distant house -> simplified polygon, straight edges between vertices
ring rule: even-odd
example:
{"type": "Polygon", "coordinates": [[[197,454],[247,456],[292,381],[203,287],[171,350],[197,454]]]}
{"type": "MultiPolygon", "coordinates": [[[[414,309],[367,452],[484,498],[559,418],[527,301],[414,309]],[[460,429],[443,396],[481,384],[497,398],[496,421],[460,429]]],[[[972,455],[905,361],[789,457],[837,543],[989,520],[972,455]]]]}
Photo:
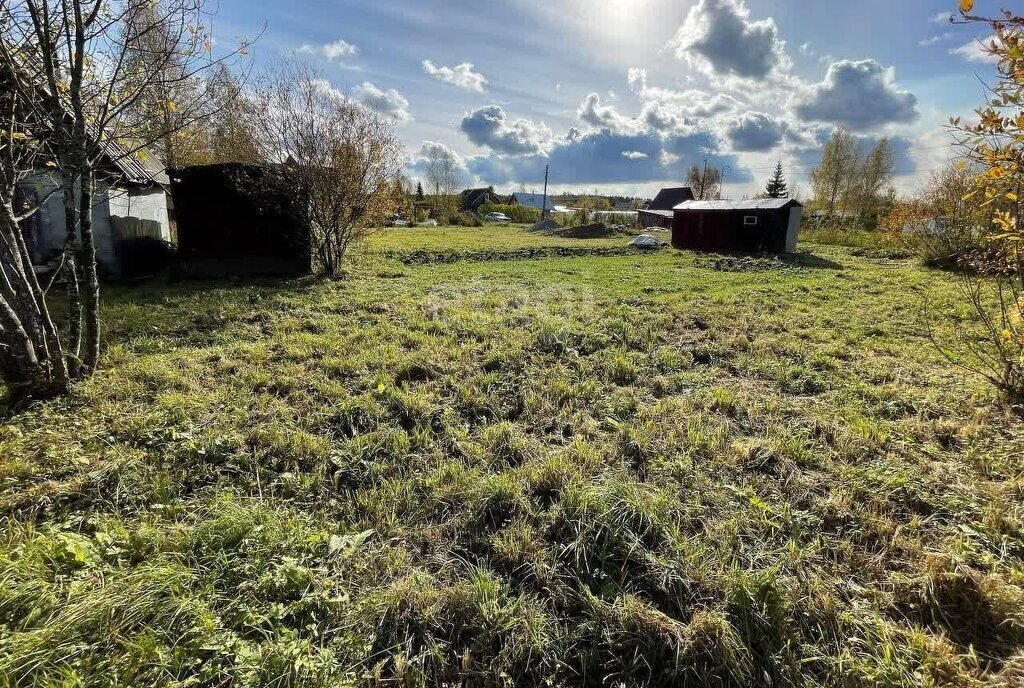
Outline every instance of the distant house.
{"type": "Polygon", "coordinates": [[[754,253],[764,252],[775,253],[793,252],[796,248],[803,207],[796,199],[768,199],[741,200],[685,201],[675,207],[672,228],[672,245],[677,248],[716,251],[754,253]]]}
{"type": "MultiPolygon", "coordinates": [[[[121,248],[126,241],[142,238],[171,241],[171,229],[168,211],[168,196],[169,180],[162,165],[154,155],[144,152],[131,154],[115,143],[109,141],[103,145],[104,155],[99,163],[93,209],[93,231],[99,268],[108,275],[116,277],[126,272],[121,248]]],[[[43,266],[57,259],[64,249],[66,231],[63,197],[59,190],[62,184],[62,172],[43,169],[23,183],[18,191],[21,201],[34,205],[40,203],[39,210],[21,224],[22,229],[33,265],[43,266]]]]}
{"type": "Polygon", "coordinates": [[[493,187],[468,189],[461,192],[459,199],[460,211],[475,212],[482,206],[486,204],[502,204],[507,199],[503,199],[495,193],[493,187]]]}
{"type": "Polygon", "coordinates": [[[647,208],[639,211],[638,217],[640,226],[644,228],[658,228],[671,229],[674,215],[674,208],[680,204],[695,199],[691,187],[674,187],[672,188],[663,188],[647,208]]]}
{"type": "Polygon", "coordinates": [[[542,211],[549,211],[554,210],[555,205],[550,195],[531,193],[518,192],[513,193],[511,203],[517,205],[536,208],[542,211]]]}

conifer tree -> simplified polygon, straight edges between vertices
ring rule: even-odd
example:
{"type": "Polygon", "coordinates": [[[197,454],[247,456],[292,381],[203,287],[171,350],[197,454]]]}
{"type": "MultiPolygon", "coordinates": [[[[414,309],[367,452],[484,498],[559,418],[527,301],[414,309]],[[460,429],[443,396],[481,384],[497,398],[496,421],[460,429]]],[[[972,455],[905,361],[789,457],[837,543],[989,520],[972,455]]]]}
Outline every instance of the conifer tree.
{"type": "Polygon", "coordinates": [[[788,198],[789,194],[786,180],[783,173],[782,163],[779,161],[772,176],[766,186],[766,192],[768,197],[773,198],[788,198]]]}

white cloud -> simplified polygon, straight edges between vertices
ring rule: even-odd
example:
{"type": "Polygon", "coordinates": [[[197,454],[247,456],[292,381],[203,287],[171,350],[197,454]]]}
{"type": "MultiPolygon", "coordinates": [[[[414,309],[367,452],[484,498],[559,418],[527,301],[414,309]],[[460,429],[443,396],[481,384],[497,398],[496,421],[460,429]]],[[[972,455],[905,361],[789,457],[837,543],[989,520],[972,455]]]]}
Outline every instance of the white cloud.
{"type": "Polygon", "coordinates": [[[762,80],[777,70],[789,68],[790,62],[785,53],[785,43],[780,39],[774,19],[751,20],[749,11],[742,0],[700,0],[697,5],[691,8],[684,22],[670,43],[678,57],[688,60],[706,71],[720,75],[762,80]]]}
{"type": "Polygon", "coordinates": [[[943,33],[934,35],[919,41],[918,45],[922,47],[927,47],[951,39],[954,35],[950,32],[943,32],[943,33]]]}
{"type": "Polygon", "coordinates": [[[409,102],[401,93],[394,89],[383,90],[372,83],[367,81],[362,83],[353,90],[353,95],[357,100],[376,112],[392,118],[398,122],[405,122],[410,121],[412,117],[408,110],[409,102]]]}
{"type": "Polygon", "coordinates": [[[623,151],[622,156],[630,160],[638,160],[647,159],[649,156],[645,153],[637,151],[623,151]]]}
{"type": "Polygon", "coordinates": [[[514,155],[542,155],[551,144],[553,138],[549,129],[544,125],[524,119],[518,119],[511,122],[507,120],[503,109],[495,104],[475,109],[464,116],[460,126],[461,131],[475,144],[487,147],[499,154],[514,155]]]}
{"type": "Polygon", "coordinates": [[[992,42],[998,39],[993,35],[981,40],[976,39],[956,48],[950,50],[950,54],[957,55],[969,61],[980,62],[988,62],[993,63],[998,62],[998,58],[986,52],[986,47],[990,46],[992,42]]]}
{"type": "Polygon", "coordinates": [[[761,152],[770,151],[780,144],[787,127],[783,121],[766,113],[754,112],[746,112],[734,118],[727,124],[726,137],[732,145],[732,149],[736,151],[748,151],[761,152]]]}
{"type": "Polygon", "coordinates": [[[429,60],[423,60],[422,65],[425,73],[436,78],[441,81],[454,85],[467,90],[480,93],[484,92],[487,85],[487,80],[481,73],[474,71],[474,64],[467,62],[459,64],[454,67],[443,66],[437,67],[429,60]]]}
{"type": "Polygon", "coordinates": [[[943,11],[936,14],[931,17],[929,21],[933,23],[949,23],[954,16],[952,12],[947,11],[943,11]]]}
{"type": "Polygon", "coordinates": [[[874,60],[853,61],[841,60],[830,65],[823,81],[805,88],[802,93],[797,94],[794,101],[794,112],[804,121],[821,122],[842,125],[854,131],[865,131],[875,129],[886,124],[910,122],[918,118],[917,97],[908,91],[899,90],[895,84],[895,69],[885,68],[874,60]]]}
{"type": "Polygon", "coordinates": [[[633,67],[628,70],[627,80],[631,91],[637,94],[647,87],[647,70],[643,68],[633,67]]]}
{"type": "Polygon", "coordinates": [[[329,60],[334,60],[343,57],[353,56],[359,52],[358,47],[340,38],[333,42],[322,45],[313,45],[308,43],[304,44],[299,48],[299,52],[319,55],[329,60]]]}
{"type": "Polygon", "coordinates": [[[586,124],[599,129],[605,129],[618,133],[636,132],[640,128],[635,120],[619,113],[613,106],[601,104],[600,96],[596,93],[590,93],[582,102],[577,111],[578,118],[586,124]]]}

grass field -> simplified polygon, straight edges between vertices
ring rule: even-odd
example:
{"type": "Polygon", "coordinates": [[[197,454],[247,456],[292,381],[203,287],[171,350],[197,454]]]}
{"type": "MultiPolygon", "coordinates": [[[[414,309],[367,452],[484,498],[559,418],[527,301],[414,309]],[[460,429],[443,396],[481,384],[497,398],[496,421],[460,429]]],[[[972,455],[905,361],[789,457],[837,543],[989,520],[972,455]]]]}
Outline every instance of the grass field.
{"type": "MultiPolygon", "coordinates": [[[[947,317],[938,334],[969,314],[953,305],[954,278],[902,261],[856,257],[849,248],[808,244],[795,259],[738,261],[666,249],[657,253],[405,264],[401,251],[444,251],[453,234],[479,252],[551,246],[519,230],[388,230],[362,246],[342,282],[194,283],[105,290],[106,368],[71,397],[25,409],[0,427],[0,685],[23,686],[560,686],[1021,686],[1024,674],[1024,439],[1019,420],[974,379],[946,362],[922,333],[919,314],[925,297],[947,317]]],[[[618,240],[563,240],[576,247],[622,246],[618,240]]]]}

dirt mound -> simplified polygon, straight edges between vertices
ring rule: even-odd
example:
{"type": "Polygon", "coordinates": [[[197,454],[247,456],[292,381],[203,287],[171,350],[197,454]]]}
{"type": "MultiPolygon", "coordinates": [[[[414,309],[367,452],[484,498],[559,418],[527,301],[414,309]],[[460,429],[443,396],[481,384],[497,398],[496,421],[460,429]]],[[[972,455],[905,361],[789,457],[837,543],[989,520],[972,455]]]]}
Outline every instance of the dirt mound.
{"type": "Polygon", "coordinates": [[[551,236],[556,236],[564,238],[578,238],[582,239],[611,237],[616,235],[616,231],[608,227],[603,223],[592,223],[594,224],[583,225],[575,227],[570,227],[550,232],[551,236]]]}
{"type": "Polygon", "coordinates": [[[716,255],[712,255],[695,259],[694,264],[698,267],[724,272],[759,272],[777,270],[801,269],[800,267],[773,255],[752,255],[744,256],[716,255]]]}
{"type": "Polygon", "coordinates": [[[548,232],[559,229],[560,225],[555,220],[547,219],[539,222],[532,226],[528,231],[535,232],[548,232]]]}

